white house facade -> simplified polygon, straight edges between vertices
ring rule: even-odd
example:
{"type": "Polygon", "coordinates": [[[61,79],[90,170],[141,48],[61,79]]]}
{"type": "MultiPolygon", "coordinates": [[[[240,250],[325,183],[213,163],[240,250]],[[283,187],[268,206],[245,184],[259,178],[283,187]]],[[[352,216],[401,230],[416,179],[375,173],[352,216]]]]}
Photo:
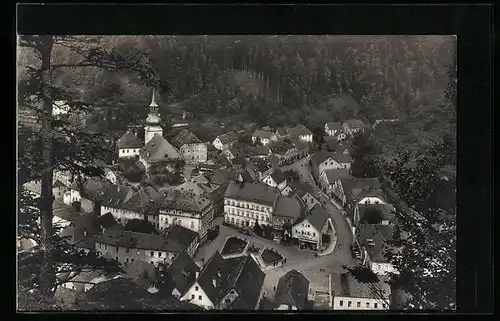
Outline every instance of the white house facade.
{"type": "Polygon", "coordinates": [[[333,300],[333,310],[389,310],[389,300],[385,300],[370,298],[359,298],[353,297],[335,296],[333,300]]]}
{"type": "Polygon", "coordinates": [[[182,299],[179,300],[184,301],[188,300],[189,302],[205,309],[214,309],[214,304],[209,298],[198,283],[199,282],[195,282],[189,289],[181,298],[182,299]]]}
{"type": "Polygon", "coordinates": [[[236,225],[253,227],[258,220],[259,225],[272,225],[272,220],[273,206],[271,206],[257,202],[247,201],[230,198],[225,198],[224,203],[224,210],[225,222],[236,225]]]}

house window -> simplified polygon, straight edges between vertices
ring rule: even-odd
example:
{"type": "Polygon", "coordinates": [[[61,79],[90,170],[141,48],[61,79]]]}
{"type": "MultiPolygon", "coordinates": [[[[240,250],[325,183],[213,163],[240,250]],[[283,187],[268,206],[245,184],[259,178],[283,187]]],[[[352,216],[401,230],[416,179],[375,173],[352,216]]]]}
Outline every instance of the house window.
{"type": "Polygon", "coordinates": [[[200,295],[199,294],[198,298],[201,302],[202,299],[202,296],[200,295]]]}
{"type": "Polygon", "coordinates": [[[194,226],[194,221],[191,221],[191,227],[193,230],[194,226]]]}
{"type": "Polygon", "coordinates": [[[191,297],[192,301],[193,300],[195,299],[195,295],[192,294],[191,297]]]}
{"type": "Polygon", "coordinates": [[[366,302],[366,308],[369,308],[370,307],[370,303],[368,302],[366,302]]]}
{"type": "Polygon", "coordinates": [[[127,263],[129,263],[129,258],[126,258],[125,261],[127,263]]]}
{"type": "Polygon", "coordinates": [[[162,252],[158,252],[158,257],[161,258],[162,256],[162,252]]]}
{"type": "Polygon", "coordinates": [[[313,231],[312,235],[315,236],[315,233],[313,231]]]}
{"type": "Polygon", "coordinates": [[[116,252],[120,251],[119,250],[119,247],[117,245],[116,247],[116,252]]]}
{"type": "Polygon", "coordinates": [[[340,300],[339,302],[339,306],[343,306],[343,300],[340,300]]]}
{"type": "Polygon", "coordinates": [[[352,303],[352,301],[348,301],[348,307],[351,307],[352,303]]]}
{"type": "Polygon", "coordinates": [[[195,291],[198,291],[199,287],[198,289],[198,286],[195,286],[195,291]]]}
{"type": "Polygon", "coordinates": [[[118,256],[114,259],[116,259],[117,262],[118,260],[118,256]]]}
{"type": "Polygon", "coordinates": [[[361,306],[361,302],[357,302],[357,307],[359,308],[361,306]]]}
{"type": "Polygon", "coordinates": [[[153,258],[154,254],[154,251],[151,251],[150,253],[150,257],[151,255],[153,258]]]}
{"type": "Polygon", "coordinates": [[[374,308],[377,309],[378,307],[378,303],[374,303],[374,308]]]}

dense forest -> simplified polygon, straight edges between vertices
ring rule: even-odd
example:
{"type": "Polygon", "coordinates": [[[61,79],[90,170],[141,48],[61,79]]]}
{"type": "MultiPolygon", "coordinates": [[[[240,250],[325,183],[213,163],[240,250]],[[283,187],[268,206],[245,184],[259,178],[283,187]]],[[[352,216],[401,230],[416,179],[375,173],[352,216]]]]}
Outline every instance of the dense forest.
{"type": "MultiPolygon", "coordinates": [[[[387,137],[401,140],[403,144],[425,144],[443,140],[455,141],[456,108],[454,102],[456,78],[455,38],[444,36],[253,36],[108,36],[101,39],[103,48],[115,49],[122,54],[130,54],[139,51],[147,53],[160,77],[159,88],[165,119],[169,118],[169,105],[189,100],[183,107],[199,119],[211,119],[238,122],[244,121],[273,126],[302,123],[312,127],[322,126],[326,121],[341,121],[353,117],[359,118],[371,125],[378,118],[400,119],[403,123],[387,137]],[[345,103],[337,98],[343,95],[353,96],[356,103],[345,103]]],[[[112,73],[95,68],[70,69],[61,68],[54,76],[56,84],[73,91],[87,101],[99,106],[112,106],[119,109],[118,123],[129,123],[142,118],[146,113],[151,90],[140,83],[136,77],[125,73],[112,73]]],[[[78,59],[78,55],[68,53],[69,49],[55,45],[53,61],[71,62],[78,59]]],[[[21,65],[36,64],[36,60],[26,52],[19,55],[21,65]]]]}

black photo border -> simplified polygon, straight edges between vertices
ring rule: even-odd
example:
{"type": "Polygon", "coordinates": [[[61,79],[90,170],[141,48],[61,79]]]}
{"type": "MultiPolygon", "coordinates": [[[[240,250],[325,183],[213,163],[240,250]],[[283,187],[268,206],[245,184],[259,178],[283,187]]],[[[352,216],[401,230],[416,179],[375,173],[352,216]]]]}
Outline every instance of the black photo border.
{"type": "MultiPolygon", "coordinates": [[[[481,4],[372,5],[364,4],[336,5],[285,5],[245,4],[235,5],[199,4],[157,4],[153,5],[113,4],[18,4],[10,38],[15,46],[15,34],[108,34],[126,35],[139,34],[223,34],[285,34],[404,35],[425,34],[458,35],[458,135],[457,185],[458,203],[457,291],[458,313],[489,313],[493,311],[493,280],[492,276],[493,256],[492,178],[493,108],[493,5],[481,4]]],[[[390,311],[383,315],[399,313],[390,311]]]]}

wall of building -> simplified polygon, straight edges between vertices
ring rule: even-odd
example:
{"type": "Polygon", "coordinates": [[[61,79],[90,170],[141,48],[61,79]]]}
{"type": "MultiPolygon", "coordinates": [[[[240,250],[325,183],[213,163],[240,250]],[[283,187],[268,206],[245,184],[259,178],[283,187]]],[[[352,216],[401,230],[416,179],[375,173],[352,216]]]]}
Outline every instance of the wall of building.
{"type": "Polygon", "coordinates": [[[383,301],[379,299],[365,298],[357,298],[351,297],[335,296],[333,300],[333,309],[336,310],[387,310],[389,307],[389,300],[383,301]]]}
{"type": "Polygon", "coordinates": [[[159,126],[146,126],[145,129],[145,144],[146,144],[153,138],[155,134],[160,134],[158,135],[163,136],[163,129],[159,126]]]}
{"type": "Polygon", "coordinates": [[[375,274],[380,275],[386,275],[386,274],[395,272],[394,266],[390,263],[374,262],[370,262],[370,268],[375,274]]]}
{"type": "Polygon", "coordinates": [[[357,203],[360,204],[386,204],[386,202],[380,198],[376,197],[366,197],[362,199],[357,203]]]}
{"type": "Polygon", "coordinates": [[[119,149],[118,152],[118,157],[121,158],[128,158],[137,156],[139,153],[140,148],[130,149],[119,149]]]}
{"type": "Polygon", "coordinates": [[[183,301],[187,300],[191,303],[206,309],[214,309],[214,305],[203,290],[196,281],[181,299],[183,301]]]}
{"type": "MultiPolygon", "coordinates": [[[[112,184],[116,184],[117,182],[117,178],[115,174],[111,171],[108,171],[105,176],[107,180],[109,180],[112,184]]],[[[138,153],[137,154],[138,156],[138,153]]]]}
{"type": "Polygon", "coordinates": [[[302,199],[307,206],[307,211],[311,210],[316,204],[320,204],[320,202],[314,197],[308,193],[307,193],[303,195],[301,199],[302,199]]]}
{"type": "Polygon", "coordinates": [[[200,237],[200,240],[204,238],[212,226],[214,215],[214,209],[213,204],[209,204],[201,213],[190,212],[178,210],[170,209],[164,209],[160,210],[159,219],[159,230],[161,231],[167,228],[173,224],[176,224],[182,226],[198,233],[200,237]]]}
{"type": "Polygon", "coordinates": [[[275,309],[276,310],[297,310],[297,307],[288,305],[286,304],[281,304],[280,306],[275,309]]]}
{"type": "Polygon", "coordinates": [[[63,203],[67,205],[71,205],[73,202],[80,201],[81,199],[81,197],[79,191],[73,189],[69,189],[68,192],[67,190],[63,196],[63,203]]]}
{"type": "Polygon", "coordinates": [[[321,233],[307,220],[305,220],[293,226],[292,231],[292,237],[297,239],[300,241],[305,241],[310,243],[314,243],[318,245],[318,247],[321,246],[321,233]]]}
{"type": "Polygon", "coordinates": [[[170,264],[174,258],[178,253],[146,249],[127,248],[110,244],[107,244],[96,242],[96,250],[102,254],[106,252],[113,258],[122,264],[126,264],[134,262],[136,260],[153,264],[153,265],[158,266],[165,262],[170,264]]]}
{"type": "Polygon", "coordinates": [[[232,304],[239,294],[238,293],[235,289],[231,289],[221,301],[219,307],[221,310],[226,308],[231,304],[232,304]]]}
{"type": "Polygon", "coordinates": [[[327,170],[332,169],[339,169],[348,168],[344,165],[339,163],[333,159],[331,158],[329,158],[323,162],[318,166],[319,173],[321,176],[321,173],[327,170]]]}
{"type": "Polygon", "coordinates": [[[81,198],[80,200],[81,204],[82,211],[83,210],[87,212],[93,212],[95,208],[95,202],[89,199],[85,198],[81,198]]]}
{"type": "Polygon", "coordinates": [[[313,139],[313,135],[301,135],[300,134],[299,139],[305,142],[312,143],[313,139]]]}
{"type": "Polygon", "coordinates": [[[255,202],[250,202],[242,200],[238,200],[229,198],[225,198],[224,204],[224,211],[225,221],[229,223],[239,225],[243,225],[242,221],[243,222],[249,222],[249,226],[253,226],[256,220],[260,225],[268,225],[272,224],[272,215],[273,207],[255,202]]]}
{"type": "Polygon", "coordinates": [[[207,147],[206,145],[201,143],[202,144],[186,144],[181,147],[179,151],[186,162],[191,163],[203,163],[207,161],[207,147]]]}

